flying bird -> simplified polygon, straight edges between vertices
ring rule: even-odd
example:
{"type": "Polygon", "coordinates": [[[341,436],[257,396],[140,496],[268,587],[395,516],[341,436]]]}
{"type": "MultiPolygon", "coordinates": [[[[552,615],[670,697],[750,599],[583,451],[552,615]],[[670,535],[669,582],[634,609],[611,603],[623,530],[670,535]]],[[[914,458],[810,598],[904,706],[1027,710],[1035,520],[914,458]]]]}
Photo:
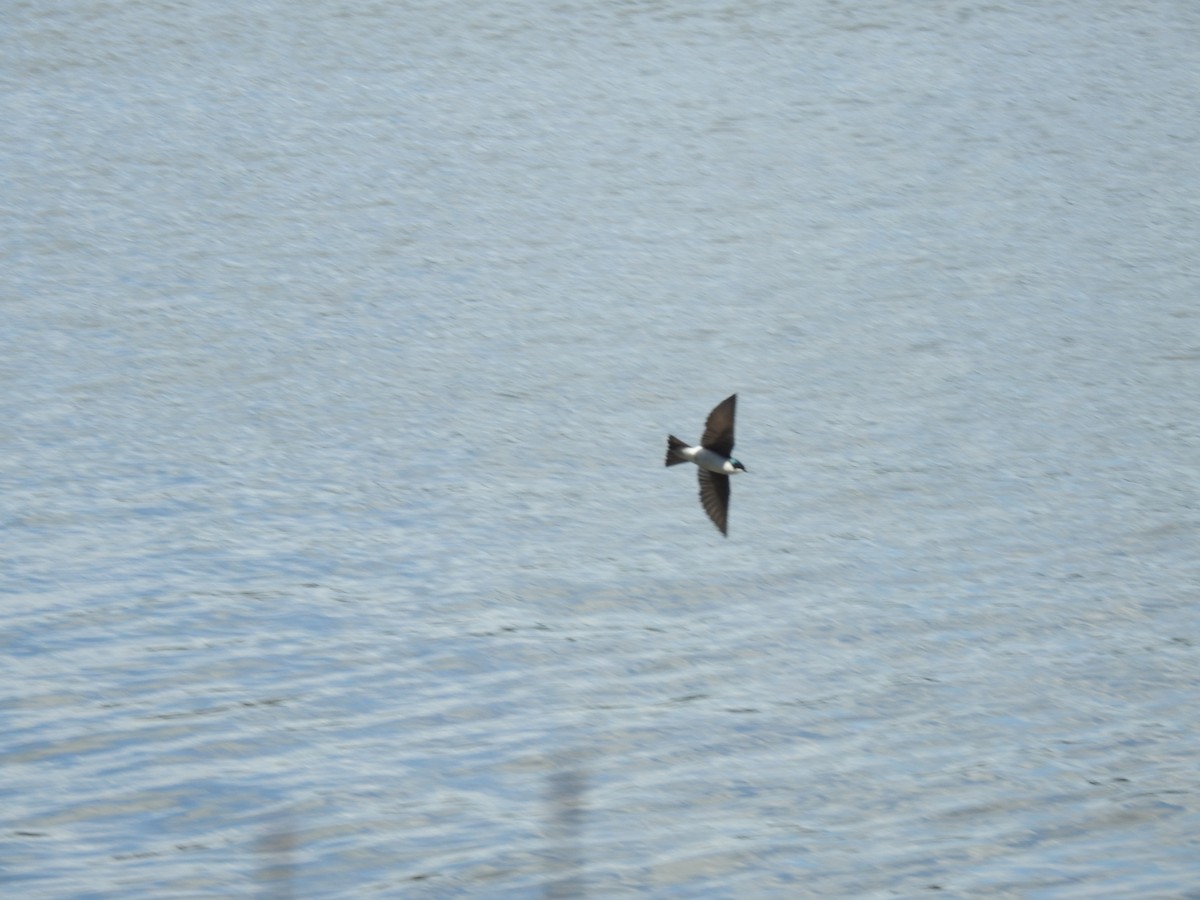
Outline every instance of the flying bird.
{"type": "Polygon", "coordinates": [[[727,523],[730,493],[729,476],[746,470],[743,464],[731,456],[734,445],[734,428],[737,395],[733,394],[712,410],[707,419],[704,433],[698,446],[690,446],[673,435],[668,435],[668,446],[665,463],[668,467],[690,461],[698,466],[700,500],[707,514],[722,534],[727,536],[727,523]]]}

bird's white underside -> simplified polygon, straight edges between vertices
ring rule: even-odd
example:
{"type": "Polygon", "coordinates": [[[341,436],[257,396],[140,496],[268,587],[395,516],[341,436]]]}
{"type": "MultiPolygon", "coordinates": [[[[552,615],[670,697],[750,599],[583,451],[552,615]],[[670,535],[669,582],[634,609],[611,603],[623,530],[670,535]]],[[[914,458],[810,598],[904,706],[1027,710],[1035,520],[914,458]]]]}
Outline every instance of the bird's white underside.
{"type": "Polygon", "coordinates": [[[678,451],[679,455],[693,462],[697,465],[711,472],[728,475],[737,473],[741,471],[733,466],[727,458],[713,451],[700,446],[692,446],[678,451]]]}

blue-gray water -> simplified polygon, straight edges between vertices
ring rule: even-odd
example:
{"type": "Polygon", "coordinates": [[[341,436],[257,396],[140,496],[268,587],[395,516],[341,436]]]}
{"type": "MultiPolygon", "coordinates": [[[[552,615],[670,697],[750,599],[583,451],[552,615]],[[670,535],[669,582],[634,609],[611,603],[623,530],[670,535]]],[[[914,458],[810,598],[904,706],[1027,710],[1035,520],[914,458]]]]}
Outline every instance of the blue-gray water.
{"type": "Polygon", "coordinates": [[[0,30],[0,566],[0,892],[11,897],[897,896],[1170,897],[1200,895],[1200,298],[1200,10],[1194,2],[646,3],[94,2],[8,3],[0,30]],[[666,432],[697,439],[709,408],[739,391],[738,455],[751,472],[735,479],[728,541],[703,517],[692,471],[662,466],[666,432]]]}

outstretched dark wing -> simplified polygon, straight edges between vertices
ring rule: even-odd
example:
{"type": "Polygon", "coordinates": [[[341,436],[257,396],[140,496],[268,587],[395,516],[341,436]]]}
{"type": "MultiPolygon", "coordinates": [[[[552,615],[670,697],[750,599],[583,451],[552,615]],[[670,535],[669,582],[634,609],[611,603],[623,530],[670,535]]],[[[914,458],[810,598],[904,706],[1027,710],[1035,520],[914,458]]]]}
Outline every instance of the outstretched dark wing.
{"type": "Polygon", "coordinates": [[[722,534],[727,536],[727,521],[730,493],[729,476],[710,472],[701,468],[699,472],[700,500],[707,514],[722,534]]]}
{"type": "Polygon", "coordinates": [[[734,445],[734,427],[737,395],[733,394],[712,410],[707,420],[705,429],[700,445],[727,457],[731,455],[734,445]]]}

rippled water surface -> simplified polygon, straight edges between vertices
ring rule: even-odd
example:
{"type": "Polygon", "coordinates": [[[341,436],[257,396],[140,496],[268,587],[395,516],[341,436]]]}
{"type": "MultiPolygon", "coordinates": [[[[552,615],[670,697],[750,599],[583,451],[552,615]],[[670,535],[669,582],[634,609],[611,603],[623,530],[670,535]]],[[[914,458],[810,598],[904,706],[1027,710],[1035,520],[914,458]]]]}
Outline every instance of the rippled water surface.
{"type": "Polygon", "coordinates": [[[1200,316],[1195,251],[1200,244],[1200,11],[1190,3],[635,3],[104,3],[10,4],[0,36],[0,271],[0,772],[0,888],[10,897],[704,896],[1190,896],[1200,889],[1200,650],[1200,316]],[[738,454],[752,473],[735,479],[728,540],[704,519],[692,471],[661,466],[666,432],[697,439],[709,408],[739,391],[738,454]]]}

